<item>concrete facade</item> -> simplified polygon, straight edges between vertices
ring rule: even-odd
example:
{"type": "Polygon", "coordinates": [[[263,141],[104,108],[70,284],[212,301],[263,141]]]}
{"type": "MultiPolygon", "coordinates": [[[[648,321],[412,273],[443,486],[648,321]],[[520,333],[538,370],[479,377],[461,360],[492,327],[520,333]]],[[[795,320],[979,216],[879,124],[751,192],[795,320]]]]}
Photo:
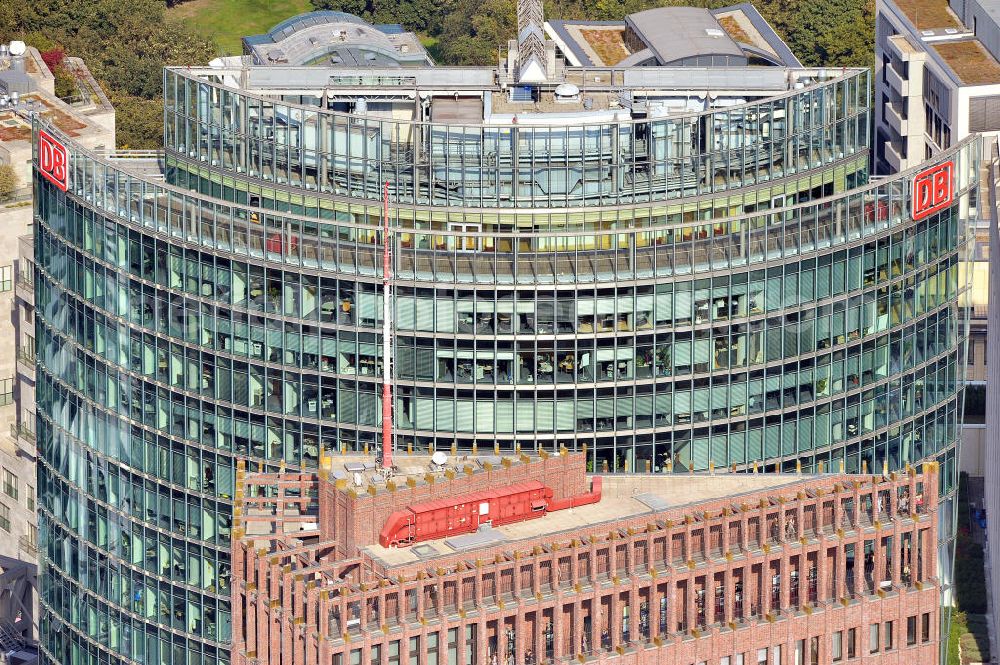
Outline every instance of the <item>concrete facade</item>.
{"type": "Polygon", "coordinates": [[[501,664],[553,662],[698,663],[797,665],[859,659],[872,663],[935,663],[938,657],[939,595],[936,576],[937,475],[934,463],[889,476],[730,474],[665,477],[605,476],[602,501],[588,509],[621,516],[607,521],[584,507],[497,529],[505,542],[454,550],[445,539],[409,548],[388,549],[344,526],[368,522],[374,535],[393,508],[433,494],[455,496],[489,487],[510,474],[533,479],[550,478],[553,468],[563,467],[571,482],[583,474],[582,455],[565,454],[549,459],[509,458],[490,470],[471,463],[392,485],[372,481],[366,488],[320,474],[240,474],[243,507],[233,543],[233,662],[309,665],[429,663],[501,664]],[[629,504],[637,500],[657,507],[636,511],[629,504]]]}

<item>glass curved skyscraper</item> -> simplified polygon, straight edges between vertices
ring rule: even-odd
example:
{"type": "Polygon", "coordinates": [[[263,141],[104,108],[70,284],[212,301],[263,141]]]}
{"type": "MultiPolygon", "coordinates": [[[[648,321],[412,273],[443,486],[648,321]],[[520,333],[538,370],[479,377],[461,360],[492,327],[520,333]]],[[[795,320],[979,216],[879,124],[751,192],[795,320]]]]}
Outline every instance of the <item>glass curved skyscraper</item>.
{"type": "MultiPolygon", "coordinates": [[[[971,139],[915,171],[869,183],[869,71],[762,66],[593,68],[562,66],[529,84],[513,70],[440,68],[412,62],[366,64],[365,49],[353,49],[355,65],[226,63],[165,71],[165,143],[161,169],[84,149],[57,128],[37,124],[36,185],[37,411],[44,655],[52,663],[225,664],[230,627],[228,556],[236,459],[314,469],[324,451],[376,447],[380,430],[383,197],[387,184],[394,263],[394,397],[396,454],[433,449],[586,447],[594,471],[688,471],[763,461],[790,470],[899,468],[927,457],[941,460],[946,495],[955,475],[965,331],[957,305],[969,218],[975,215],[980,147],[971,139]]],[[[290,22],[285,37],[307,29],[290,22]]],[[[345,54],[324,50],[324,63],[345,54]]]]}

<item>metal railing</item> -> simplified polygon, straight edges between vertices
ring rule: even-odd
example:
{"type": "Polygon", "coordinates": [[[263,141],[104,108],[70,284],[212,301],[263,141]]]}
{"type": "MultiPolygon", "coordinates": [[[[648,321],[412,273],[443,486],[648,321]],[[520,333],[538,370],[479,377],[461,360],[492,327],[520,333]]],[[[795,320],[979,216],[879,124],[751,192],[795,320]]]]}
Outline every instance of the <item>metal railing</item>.
{"type": "Polygon", "coordinates": [[[26,534],[24,534],[19,537],[19,545],[20,549],[34,556],[38,556],[38,544],[36,539],[26,534]]]}
{"type": "Polygon", "coordinates": [[[13,438],[23,438],[35,442],[36,436],[33,425],[29,426],[23,423],[10,423],[10,433],[13,438]]]}
{"type": "Polygon", "coordinates": [[[37,357],[35,349],[24,345],[19,345],[16,350],[16,355],[17,359],[30,365],[35,365],[37,357]]]}

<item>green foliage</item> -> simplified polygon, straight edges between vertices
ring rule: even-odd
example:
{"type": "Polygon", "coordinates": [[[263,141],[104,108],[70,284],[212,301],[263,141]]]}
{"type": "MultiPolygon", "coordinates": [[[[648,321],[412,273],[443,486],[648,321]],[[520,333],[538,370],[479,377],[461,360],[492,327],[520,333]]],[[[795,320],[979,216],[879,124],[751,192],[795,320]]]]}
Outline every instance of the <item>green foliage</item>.
{"type": "Polygon", "coordinates": [[[17,175],[12,166],[8,164],[0,164],[0,201],[10,199],[19,186],[19,180],[17,175]]]}
{"type": "Polygon", "coordinates": [[[64,100],[74,97],[77,93],[76,79],[71,72],[64,67],[56,67],[53,73],[54,75],[54,91],[57,97],[64,100]]]}
{"type": "Polygon", "coordinates": [[[871,67],[874,61],[875,8],[873,0],[825,0],[818,2],[807,0],[764,0],[755,4],[761,13],[776,29],[799,59],[807,66],[856,66],[871,67]]]}
{"type": "MultiPolygon", "coordinates": [[[[947,665],[961,665],[959,646],[961,637],[966,631],[966,618],[964,613],[952,609],[948,639],[947,654],[947,665]]],[[[942,611],[948,611],[947,608],[942,608],[942,611]]]]}
{"type": "MultiPolygon", "coordinates": [[[[118,142],[135,147],[154,148],[162,145],[162,111],[155,116],[142,107],[146,101],[160,102],[162,98],[162,67],[168,64],[199,64],[207,62],[216,50],[208,40],[193,33],[179,21],[167,17],[163,0],[90,0],[83,2],[68,0],[4,0],[0,5],[0,40],[23,38],[32,45],[45,50],[61,48],[69,55],[82,57],[111,98],[120,101],[117,112],[126,117],[152,123],[146,126],[127,121],[118,125],[118,142]]],[[[58,92],[68,92],[69,82],[56,69],[58,92]]]]}
{"type": "Polygon", "coordinates": [[[312,8],[319,10],[332,10],[341,11],[360,16],[375,23],[399,23],[414,31],[425,31],[437,25],[450,4],[449,0],[405,0],[398,2],[391,0],[311,0],[312,8]]]}

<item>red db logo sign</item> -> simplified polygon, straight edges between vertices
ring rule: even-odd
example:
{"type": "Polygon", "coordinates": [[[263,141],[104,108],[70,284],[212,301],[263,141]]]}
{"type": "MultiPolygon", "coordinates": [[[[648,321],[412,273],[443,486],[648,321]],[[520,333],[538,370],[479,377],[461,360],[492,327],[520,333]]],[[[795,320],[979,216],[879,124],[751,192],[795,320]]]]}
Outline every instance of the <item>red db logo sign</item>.
{"type": "Polygon", "coordinates": [[[65,147],[44,130],[39,130],[38,147],[38,166],[40,173],[62,191],[66,191],[68,186],[68,157],[65,147]]]}
{"type": "Polygon", "coordinates": [[[912,188],[912,216],[913,220],[919,220],[947,207],[953,202],[954,194],[954,161],[948,161],[921,172],[914,178],[912,188]]]}

